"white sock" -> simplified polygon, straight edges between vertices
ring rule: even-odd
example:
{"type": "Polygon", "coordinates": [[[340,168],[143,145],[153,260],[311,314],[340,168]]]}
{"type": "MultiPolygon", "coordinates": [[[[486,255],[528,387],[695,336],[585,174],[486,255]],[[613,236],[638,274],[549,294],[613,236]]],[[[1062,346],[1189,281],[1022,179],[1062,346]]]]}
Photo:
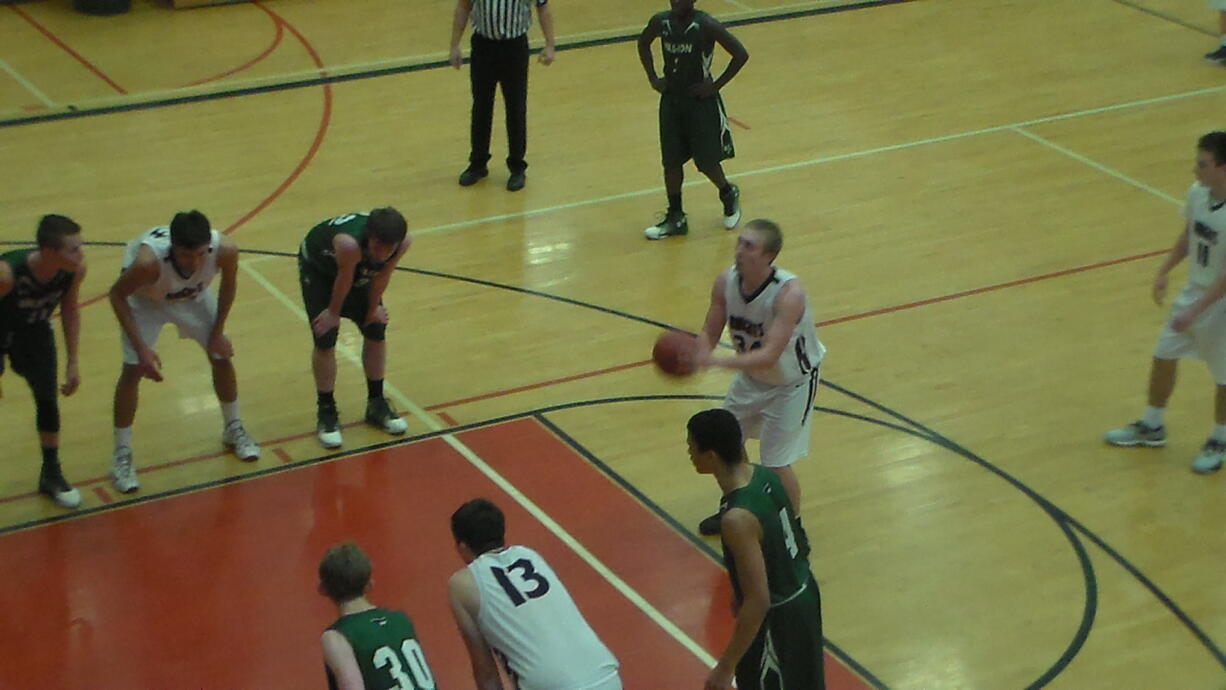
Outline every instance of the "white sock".
{"type": "Polygon", "coordinates": [[[114,447],[117,450],[123,447],[131,447],[132,426],[124,428],[114,427],[114,447]]]}
{"type": "Polygon", "coordinates": [[[1226,425],[1220,424],[1214,426],[1209,438],[1216,441],[1222,442],[1226,442],[1226,425]]]}
{"type": "Polygon", "coordinates": [[[1163,426],[1163,419],[1165,408],[1147,406],[1144,414],[1140,420],[1148,427],[1155,428],[1163,426]]]}
{"type": "Polygon", "coordinates": [[[237,398],[233,401],[228,403],[222,401],[220,404],[225,426],[229,426],[232,422],[239,421],[239,404],[237,398]]]}

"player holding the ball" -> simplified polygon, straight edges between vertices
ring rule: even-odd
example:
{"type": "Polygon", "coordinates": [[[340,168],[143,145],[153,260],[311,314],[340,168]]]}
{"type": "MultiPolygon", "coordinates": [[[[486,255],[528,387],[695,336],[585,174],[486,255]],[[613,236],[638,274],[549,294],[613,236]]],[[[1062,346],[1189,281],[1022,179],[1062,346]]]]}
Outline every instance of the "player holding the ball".
{"type": "MultiPolygon", "coordinates": [[[[694,367],[724,366],[737,372],[725,396],[723,407],[734,414],[747,437],[761,439],[760,462],[778,475],[793,507],[799,512],[800,486],[791,464],[808,454],[813,402],[819,382],[820,365],[826,350],[818,338],[814,317],[805,292],[795,274],[772,265],[784,244],[781,228],[769,219],[754,219],[743,227],[736,245],[734,265],[717,275],[712,288],[710,305],[692,354],[694,367]],[[731,355],[715,354],[715,348],[726,324],[736,352],[731,355]]],[[[701,521],[699,533],[709,536],[719,534],[720,512],[701,521]]]]}

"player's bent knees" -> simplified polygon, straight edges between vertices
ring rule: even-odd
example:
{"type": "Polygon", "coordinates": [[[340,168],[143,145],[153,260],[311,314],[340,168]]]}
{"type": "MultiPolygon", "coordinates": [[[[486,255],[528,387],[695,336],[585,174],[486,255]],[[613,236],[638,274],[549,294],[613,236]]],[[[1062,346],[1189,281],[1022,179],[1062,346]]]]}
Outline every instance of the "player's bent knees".
{"type": "Polygon", "coordinates": [[[331,351],[335,348],[339,330],[335,328],[321,335],[313,336],[314,345],[315,351],[331,351]]]}
{"type": "Polygon", "coordinates": [[[380,323],[373,323],[363,326],[361,329],[362,334],[365,339],[376,342],[381,342],[385,341],[386,335],[386,324],[380,323]]]}

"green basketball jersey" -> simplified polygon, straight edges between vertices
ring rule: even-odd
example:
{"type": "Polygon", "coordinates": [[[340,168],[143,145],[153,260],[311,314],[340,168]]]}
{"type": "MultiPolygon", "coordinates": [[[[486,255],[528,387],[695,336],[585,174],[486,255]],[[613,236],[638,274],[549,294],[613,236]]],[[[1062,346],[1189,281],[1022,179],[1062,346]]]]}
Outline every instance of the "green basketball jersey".
{"type": "Polygon", "coordinates": [[[353,286],[359,288],[366,287],[377,273],[384,267],[385,262],[376,262],[369,257],[366,251],[366,240],[364,235],[369,213],[357,213],[345,214],[320,223],[310,230],[302,242],[299,253],[305,265],[329,278],[335,278],[339,269],[334,256],[333,241],[338,234],[346,234],[354,238],[362,249],[362,257],[355,269],[353,286]]]}
{"type": "MultiPolygon", "coordinates": [[[[760,465],[754,465],[750,483],[725,495],[722,501],[721,510],[741,508],[753,513],[762,526],[762,549],[767,575],[768,585],[772,606],[794,597],[811,578],[808,560],[810,549],[806,534],[793,510],[781,481],[774,472],[760,465]]],[[[724,543],[724,559],[737,599],[743,598],[732,551],[724,543]]]]}
{"type": "MultiPolygon", "coordinates": [[[[427,690],[436,688],[435,681],[416,636],[413,624],[404,612],[376,607],[370,610],[342,616],[327,629],[342,633],[354,651],[366,688],[413,690],[427,690]]],[[[325,667],[330,688],[334,690],[338,687],[331,670],[325,667]]]]}
{"type": "Polygon", "coordinates": [[[664,62],[664,76],[668,84],[668,94],[684,95],[690,86],[703,82],[711,77],[710,68],[715,43],[702,26],[707,17],[706,13],[695,9],[690,21],[683,25],[673,20],[668,10],[657,15],[662,23],[661,43],[664,62]]]}
{"type": "Polygon", "coordinates": [[[14,330],[25,326],[47,321],[71,286],[75,273],[60,270],[46,283],[39,282],[29,267],[28,256],[37,249],[27,248],[0,254],[0,260],[9,265],[13,278],[13,288],[0,302],[0,328],[14,330]]]}

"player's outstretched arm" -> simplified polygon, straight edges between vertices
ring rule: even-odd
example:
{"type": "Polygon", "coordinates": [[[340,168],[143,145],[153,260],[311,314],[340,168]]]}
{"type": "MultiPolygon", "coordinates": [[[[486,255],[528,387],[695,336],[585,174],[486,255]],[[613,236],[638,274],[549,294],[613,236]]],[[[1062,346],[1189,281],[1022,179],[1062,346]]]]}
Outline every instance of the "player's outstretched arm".
{"type": "Polygon", "coordinates": [[[743,597],[738,610],[732,636],[706,682],[706,690],[723,690],[731,686],[736,667],[754,640],[769,610],[770,602],[765,562],[761,546],[761,527],[756,517],[750,512],[740,508],[734,508],[727,511],[721,519],[721,534],[726,547],[731,550],[736,563],[737,575],[743,597]]]}
{"type": "Polygon", "coordinates": [[[342,634],[334,630],[326,630],[321,638],[325,663],[335,680],[338,690],[365,690],[364,681],[354,651],[342,634]]]}
{"type": "Polygon", "coordinates": [[[158,279],[160,270],[156,256],[148,246],[142,245],[131,265],[124,269],[120,276],[112,286],[108,294],[110,303],[123,331],[138,355],[141,374],[156,381],[161,381],[160,360],[143,340],[136,326],[134,315],[127,299],[138,290],[154,283],[158,279]]]}
{"type": "Polygon", "coordinates": [[[73,281],[61,302],[61,325],[65,344],[66,358],[65,377],[60,389],[63,395],[70,396],[76,391],[80,383],[78,351],[79,353],[80,318],[79,289],[87,272],[87,264],[83,261],[75,273],[73,281]]]}
{"type": "Polygon", "coordinates": [[[718,343],[727,319],[727,308],[725,294],[728,271],[724,270],[716,277],[711,290],[709,307],[701,329],[697,335],[697,342],[695,356],[697,362],[701,367],[711,364],[711,354],[718,343]]]}
{"type": "Polygon", "coordinates": [[[464,569],[453,574],[448,583],[449,600],[454,618],[468,652],[475,682],[478,690],[503,690],[502,682],[492,653],[476,623],[480,606],[476,583],[471,573],[464,569]]]}
{"type": "Polygon", "coordinates": [[[227,358],[233,356],[233,349],[225,334],[225,326],[237,293],[237,286],[239,251],[237,246],[230,238],[223,238],[219,247],[217,261],[221,276],[221,280],[218,295],[218,310],[209,341],[208,349],[211,354],[227,358]]]}

